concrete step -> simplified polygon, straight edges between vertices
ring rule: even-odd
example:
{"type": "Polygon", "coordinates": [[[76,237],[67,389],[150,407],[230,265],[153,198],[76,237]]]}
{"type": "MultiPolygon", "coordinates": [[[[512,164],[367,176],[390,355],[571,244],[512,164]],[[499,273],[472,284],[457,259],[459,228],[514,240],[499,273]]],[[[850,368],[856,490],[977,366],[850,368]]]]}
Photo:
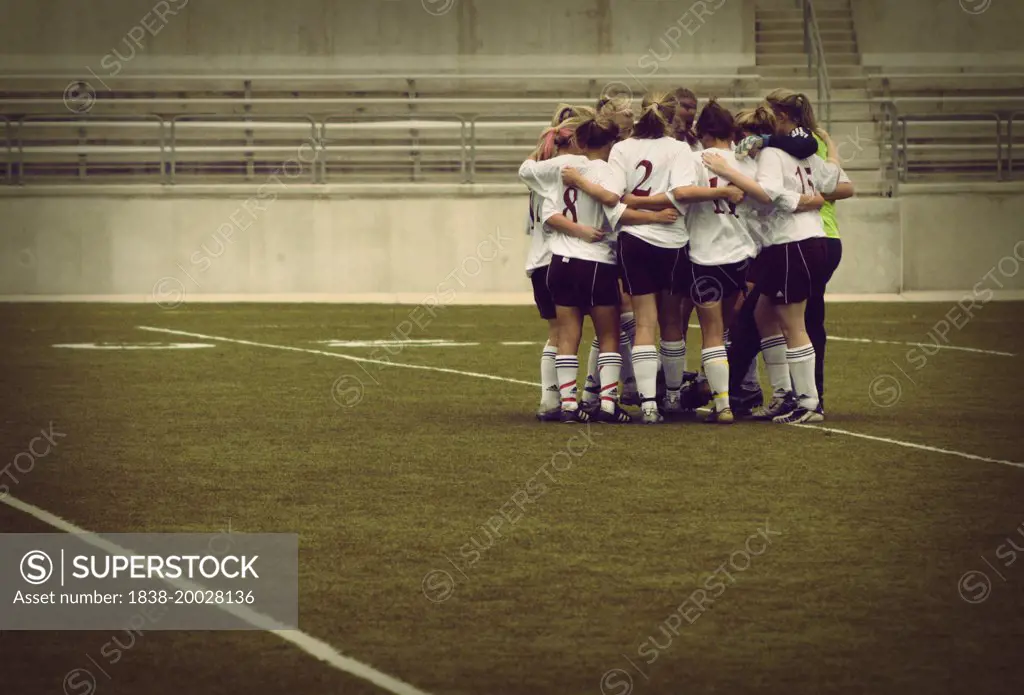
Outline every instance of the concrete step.
{"type": "MultiPolygon", "coordinates": [[[[762,80],[758,83],[761,90],[766,91],[779,88],[786,88],[807,93],[817,89],[817,82],[815,78],[807,76],[806,67],[799,76],[787,76],[765,75],[762,80]]],[[[835,94],[846,91],[857,91],[861,95],[848,98],[855,99],[867,98],[864,92],[865,82],[863,78],[832,77],[830,81],[834,99],[839,99],[835,94]]]]}
{"type": "MultiPolygon", "coordinates": [[[[803,31],[804,22],[802,18],[792,19],[771,17],[773,18],[757,18],[756,23],[756,29],[766,31],[803,31]]],[[[819,28],[820,32],[838,33],[845,32],[849,35],[854,35],[854,27],[852,19],[830,18],[819,21],[819,28]]]]}
{"type": "MultiPolygon", "coordinates": [[[[757,8],[755,15],[756,19],[785,20],[803,22],[804,16],[801,10],[785,9],[767,9],[757,8]]],[[[828,21],[839,20],[843,20],[847,21],[851,20],[851,13],[850,9],[819,9],[815,6],[816,16],[820,25],[828,21]]]]}
{"type": "MultiPolygon", "coordinates": [[[[802,61],[787,65],[765,65],[759,64],[754,67],[755,73],[765,77],[795,79],[813,77],[814,73],[809,74],[807,60],[805,56],[802,61]]],[[[831,80],[844,79],[848,82],[856,80],[858,87],[866,87],[867,78],[863,73],[863,68],[858,65],[836,65],[828,64],[828,73],[831,80]]]]}
{"type": "MultiPolygon", "coordinates": [[[[765,28],[757,27],[756,32],[756,41],[760,43],[764,41],[798,41],[802,43],[804,34],[802,25],[794,27],[776,28],[765,28]]],[[[855,32],[846,30],[828,31],[822,30],[821,35],[823,43],[849,41],[853,39],[855,32]]]]}
{"type": "Polygon", "coordinates": [[[850,174],[850,179],[854,186],[856,197],[880,197],[878,196],[892,197],[893,193],[893,184],[886,179],[880,172],[877,178],[863,178],[859,175],[850,174]]]}
{"type": "MultiPolygon", "coordinates": [[[[756,5],[756,10],[798,10],[800,7],[798,0],[757,0],[756,5]]],[[[814,5],[816,9],[825,10],[840,10],[851,11],[850,0],[814,0],[814,5]]]]}
{"type": "MultiPolygon", "coordinates": [[[[804,54],[803,39],[792,39],[765,41],[756,41],[756,51],[757,55],[766,54],[804,54]]],[[[850,55],[859,56],[859,49],[853,40],[841,41],[823,42],[826,56],[837,55],[850,55]]]]}
{"type": "MultiPolygon", "coordinates": [[[[758,52],[756,56],[756,64],[768,66],[783,66],[806,65],[806,53],[762,53],[758,52]]],[[[831,73],[833,67],[852,66],[860,67],[860,55],[855,53],[827,55],[825,59],[831,73]]]]}

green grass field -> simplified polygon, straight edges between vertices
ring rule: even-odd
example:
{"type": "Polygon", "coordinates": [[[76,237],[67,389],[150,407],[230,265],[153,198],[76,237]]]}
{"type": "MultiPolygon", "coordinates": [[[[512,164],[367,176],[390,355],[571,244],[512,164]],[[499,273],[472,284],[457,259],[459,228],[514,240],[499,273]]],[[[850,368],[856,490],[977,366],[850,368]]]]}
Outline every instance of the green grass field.
{"type": "MultiPolygon", "coordinates": [[[[659,427],[572,427],[534,422],[539,344],[546,331],[532,308],[447,307],[407,337],[477,345],[364,347],[325,342],[388,340],[412,307],[285,305],[190,305],[170,312],[146,305],[2,305],[2,467],[49,425],[66,436],[11,487],[9,495],[95,532],[284,532],[300,534],[300,629],[354,659],[430,694],[871,694],[1020,693],[1024,687],[1024,557],[1006,555],[1009,540],[1024,549],[1024,453],[1022,442],[1024,304],[992,303],[948,336],[948,348],[923,350],[952,306],[911,304],[830,305],[829,324],[829,342],[828,419],[823,428],[741,423],[729,428],[682,421],[659,427]],[[176,350],[84,350],[53,347],[59,344],[207,343],[214,347],[176,350]]],[[[385,688],[322,661],[275,634],[255,632],[4,632],[0,633],[0,691],[5,695],[147,695],[387,693],[385,688]],[[113,638],[120,644],[116,663],[105,655],[113,638]]],[[[0,531],[52,532],[43,521],[0,503],[0,531]]],[[[699,330],[690,330],[691,369],[699,349],[699,330]]]]}

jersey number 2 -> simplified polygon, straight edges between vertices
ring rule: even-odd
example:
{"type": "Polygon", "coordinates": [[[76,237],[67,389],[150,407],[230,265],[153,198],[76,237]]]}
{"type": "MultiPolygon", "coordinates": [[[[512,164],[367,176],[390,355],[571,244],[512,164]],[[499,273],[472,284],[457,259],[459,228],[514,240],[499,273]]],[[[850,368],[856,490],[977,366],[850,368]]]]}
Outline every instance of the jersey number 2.
{"type": "Polygon", "coordinates": [[[652,192],[651,188],[641,188],[653,174],[653,164],[647,160],[642,160],[637,164],[636,169],[644,168],[645,174],[643,178],[632,192],[633,195],[644,197],[649,197],[652,192]]]}

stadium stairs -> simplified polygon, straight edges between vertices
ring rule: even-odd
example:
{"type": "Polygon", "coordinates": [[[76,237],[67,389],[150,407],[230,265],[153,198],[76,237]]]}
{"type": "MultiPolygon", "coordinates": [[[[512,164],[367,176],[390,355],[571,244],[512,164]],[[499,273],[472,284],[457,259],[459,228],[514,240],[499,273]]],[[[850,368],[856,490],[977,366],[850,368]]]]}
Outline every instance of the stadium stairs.
{"type": "MultiPolygon", "coordinates": [[[[882,135],[878,109],[869,104],[868,79],[862,67],[849,0],[815,0],[814,5],[817,15],[832,92],[833,105],[831,115],[830,134],[837,146],[853,183],[861,195],[886,194],[890,192],[878,146],[882,135]],[[865,103],[842,103],[858,101],[865,103]]],[[[764,91],[782,87],[806,92],[815,104],[819,103],[815,78],[808,75],[808,59],[804,44],[804,13],[790,0],[758,0],[756,14],[756,72],[762,76],[761,86],[764,91]]],[[[819,107],[819,118],[824,114],[819,107]]]]}

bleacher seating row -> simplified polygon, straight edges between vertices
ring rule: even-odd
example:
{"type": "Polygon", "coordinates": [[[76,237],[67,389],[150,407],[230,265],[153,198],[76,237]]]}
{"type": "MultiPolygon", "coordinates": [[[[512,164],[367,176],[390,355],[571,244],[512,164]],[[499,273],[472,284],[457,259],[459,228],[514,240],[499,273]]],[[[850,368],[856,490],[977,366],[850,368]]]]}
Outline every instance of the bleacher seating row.
{"type": "MultiPolygon", "coordinates": [[[[11,183],[90,181],[160,183],[245,181],[271,174],[293,160],[302,162],[302,180],[312,182],[433,181],[459,183],[514,181],[514,172],[559,102],[592,103],[601,92],[640,95],[640,86],[628,75],[487,75],[257,76],[121,76],[93,86],[54,76],[0,75],[0,125],[3,129],[3,175],[11,183]]],[[[844,157],[856,152],[846,166],[866,177],[885,169],[892,180],[911,181],[953,176],[1007,178],[1024,168],[1024,74],[1010,73],[907,74],[869,77],[869,92],[833,90],[833,134],[844,157]],[[864,121],[871,125],[871,133],[859,132],[864,121]]],[[[733,109],[758,102],[760,78],[753,74],[646,77],[644,87],[655,90],[687,85],[702,99],[716,95],[733,109]]]]}

